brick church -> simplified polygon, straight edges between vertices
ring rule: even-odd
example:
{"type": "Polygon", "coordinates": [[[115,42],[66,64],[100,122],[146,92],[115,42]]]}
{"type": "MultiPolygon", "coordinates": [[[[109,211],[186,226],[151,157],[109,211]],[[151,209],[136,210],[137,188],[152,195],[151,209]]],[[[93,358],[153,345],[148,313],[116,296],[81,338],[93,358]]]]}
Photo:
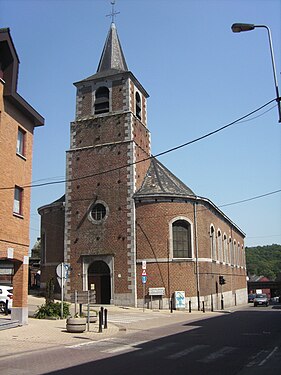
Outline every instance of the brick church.
{"type": "Polygon", "coordinates": [[[45,287],[48,280],[55,275],[56,266],[61,262],[69,264],[71,271],[65,287],[66,300],[74,290],[96,290],[97,303],[130,306],[154,305],[166,308],[177,291],[185,293],[186,301],[191,301],[192,305],[199,308],[203,300],[206,307],[219,308],[223,297],[225,306],[245,303],[247,294],[244,242],[245,234],[210,200],[198,196],[151,154],[151,138],[147,123],[147,105],[148,93],[132,72],[128,68],[114,22],[112,22],[105,43],[96,74],[75,83],[77,90],[75,119],[71,124],[71,139],[66,158],[66,194],[56,201],[39,208],[41,219],[41,288],[45,287]]]}

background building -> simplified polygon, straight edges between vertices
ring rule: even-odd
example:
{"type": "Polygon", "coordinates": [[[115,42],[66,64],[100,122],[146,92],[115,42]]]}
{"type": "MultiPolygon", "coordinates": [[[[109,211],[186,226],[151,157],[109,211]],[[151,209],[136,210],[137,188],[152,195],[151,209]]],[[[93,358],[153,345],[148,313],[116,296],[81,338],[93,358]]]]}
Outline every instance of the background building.
{"type": "Polygon", "coordinates": [[[60,218],[65,214],[64,241],[64,254],[62,254],[61,239],[56,247],[54,238],[58,235],[59,226],[53,227],[53,217],[58,215],[56,202],[40,208],[41,220],[41,233],[44,237],[41,281],[55,276],[51,259],[59,258],[71,266],[70,277],[66,285],[66,294],[68,298],[74,290],[96,290],[98,303],[113,303],[118,305],[141,306],[145,302],[167,307],[176,291],[183,291],[196,307],[204,300],[209,307],[220,308],[222,295],[226,306],[247,302],[246,272],[244,246],[244,233],[220,210],[209,200],[198,196],[151,155],[150,133],[147,127],[147,92],[127,66],[114,23],[112,22],[105,44],[96,74],[76,83],[77,93],[75,121],[71,125],[71,143],[67,155],[65,207],[61,204],[60,218]],[[220,284],[221,276],[226,283],[220,284]]]}
{"type": "Polygon", "coordinates": [[[19,60],[8,28],[0,30],[0,158],[1,162],[0,167],[1,176],[0,189],[0,267],[0,283],[12,284],[14,289],[12,319],[18,320],[22,323],[26,323],[28,316],[27,304],[28,282],[28,261],[30,214],[30,189],[26,187],[32,179],[32,157],[33,135],[35,127],[44,125],[44,120],[17,92],[19,60]]]}

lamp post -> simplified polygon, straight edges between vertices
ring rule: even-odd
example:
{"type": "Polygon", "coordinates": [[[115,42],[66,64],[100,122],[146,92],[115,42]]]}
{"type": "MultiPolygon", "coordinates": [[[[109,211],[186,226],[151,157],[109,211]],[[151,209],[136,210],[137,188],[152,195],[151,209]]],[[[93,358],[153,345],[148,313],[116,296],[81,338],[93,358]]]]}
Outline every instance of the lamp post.
{"type": "Polygon", "coordinates": [[[258,25],[250,24],[238,23],[234,23],[231,27],[232,31],[235,33],[249,31],[253,30],[256,28],[265,28],[267,31],[268,35],[271,58],[271,59],[273,71],[274,81],[276,93],[276,100],[278,109],[279,119],[279,123],[281,123],[281,105],[280,101],[281,99],[279,95],[278,81],[277,80],[276,69],[274,57],[273,46],[272,41],[271,32],[269,27],[265,25],[258,25]]]}

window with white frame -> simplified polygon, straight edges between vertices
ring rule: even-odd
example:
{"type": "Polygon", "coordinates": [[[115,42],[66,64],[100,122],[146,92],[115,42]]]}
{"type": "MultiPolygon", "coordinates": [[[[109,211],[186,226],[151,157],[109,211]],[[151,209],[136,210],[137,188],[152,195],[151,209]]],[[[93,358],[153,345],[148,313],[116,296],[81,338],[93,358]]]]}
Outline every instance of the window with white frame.
{"type": "Polygon", "coordinates": [[[241,250],[242,264],[243,267],[246,267],[246,263],[245,254],[244,246],[242,243],[241,250]]]}
{"type": "Polygon", "coordinates": [[[237,266],[241,266],[241,251],[240,244],[238,241],[237,250],[237,266]]]}
{"type": "Polygon", "coordinates": [[[235,239],[234,238],[233,245],[233,265],[237,266],[237,244],[235,239]]]}
{"type": "Polygon", "coordinates": [[[223,247],[224,259],[225,263],[228,263],[228,250],[227,237],[225,233],[224,232],[223,239],[223,247]]]}
{"type": "Polygon", "coordinates": [[[173,248],[173,258],[191,258],[192,256],[191,239],[191,225],[188,221],[184,220],[178,220],[172,223],[173,248]]]}
{"type": "Polygon", "coordinates": [[[229,237],[229,250],[228,248],[229,252],[229,262],[232,266],[234,264],[233,261],[234,263],[233,254],[233,245],[231,237],[229,237]]]}
{"type": "Polygon", "coordinates": [[[216,250],[216,240],[215,229],[213,225],[211,225],[210,227],[210,231],[211,247],[211,256],[212,260],[216,260],[217,259],[216,250]]]}
{"type": "Polygon", "coordinates": [[[219,229],[217,233],[218,245],[218,259],[221,263],[223,261],[223,257],[222,244],[222,234],[220,230],[219,229]]]}
{"type": "Polygon", "coordinates": [[[22,215],[23,211],[23,204],[22,206],[23,198],[23,189],[17,186],[15,186],[14,195],[14,200],[13,213],[17,214],[18,215],[22,215]]]}
{"type": "Polygon", "coordinates": [[[23,129],[19,128],[18,129],[17,144],[16,151],[18,155],[24,156],[25,154],[25,139],[26,133],[23,129]]]}

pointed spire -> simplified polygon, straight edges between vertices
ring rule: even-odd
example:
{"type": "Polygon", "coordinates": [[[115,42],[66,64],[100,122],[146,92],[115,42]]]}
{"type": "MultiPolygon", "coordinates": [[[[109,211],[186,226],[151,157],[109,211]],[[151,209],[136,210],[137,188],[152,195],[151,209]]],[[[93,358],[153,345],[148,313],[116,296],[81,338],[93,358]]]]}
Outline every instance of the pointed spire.
{"type": "Polygon", "coordinates": [[[112,69],[120,71],[128,71],[128,69],[123,52],[121,46],[118,36],[115,24],[112,21],[103,50],[101,58],[98,66],[97,73],[103,72],[112,69]]]}

